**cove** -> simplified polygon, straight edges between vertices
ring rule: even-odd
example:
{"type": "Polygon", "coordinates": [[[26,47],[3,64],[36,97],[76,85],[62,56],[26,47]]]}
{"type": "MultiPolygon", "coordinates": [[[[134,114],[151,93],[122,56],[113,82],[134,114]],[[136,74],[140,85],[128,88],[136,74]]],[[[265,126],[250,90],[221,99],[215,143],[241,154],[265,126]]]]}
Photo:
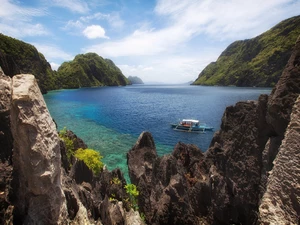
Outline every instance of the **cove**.
{"type": "Polygon", "coordinates": [[[214,131],[218,130],[220,126],[223,113],[226,107],[234,104],[239,101],[252,100],[257,100],[260,94],[270,94],[271,88],[254,88],[194,86],[186,85],[131,85],[123,87],[109,87],[83,88],[71,90],[66,90],[52,91],[44,96],[46,103],[51,115],[58,125],[58,130],[65,128],[71,130],[87,144],[89,148],[97,150],[104,156],[103,161],[110,170],[119,167],[127,175],[126,153],[131,149],[140,134],[144,131],[149,131],[153,136],[156,146],[159,155],[167,154],[171,152],[178,141],[190,144],[195,144],[204,152],[208,148],[214,132],[198,133],[191,133],[174,131],[170,126],[170,123],[176,122],[180,119],[187,118],[199,119],[214,127],[214,131]]]}

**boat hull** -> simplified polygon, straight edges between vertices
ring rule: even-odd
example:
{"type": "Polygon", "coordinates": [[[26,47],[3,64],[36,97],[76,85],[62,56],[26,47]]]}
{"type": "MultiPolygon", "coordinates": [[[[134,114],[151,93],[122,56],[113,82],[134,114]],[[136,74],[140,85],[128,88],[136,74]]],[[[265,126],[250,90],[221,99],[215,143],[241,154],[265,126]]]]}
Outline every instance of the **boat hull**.
{"type": "Polygon", "coordinates": [[[200,131],[204,132],[205,131],[212,131],[213,129],[213,127],[210,127],[203,125],[190,127],[181,125],[179,124],[171,124],[171,127],[175,129],[173,130],[178,130],[187,131],[192,132],[190,131],[195,131],[199,132],[200,131]]]}

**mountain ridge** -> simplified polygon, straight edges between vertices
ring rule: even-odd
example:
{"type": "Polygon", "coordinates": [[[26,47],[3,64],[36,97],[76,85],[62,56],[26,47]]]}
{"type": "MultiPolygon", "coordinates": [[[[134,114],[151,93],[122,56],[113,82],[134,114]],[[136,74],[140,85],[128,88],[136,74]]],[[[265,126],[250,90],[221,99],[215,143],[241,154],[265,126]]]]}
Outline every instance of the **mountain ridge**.
{"type": "Polygon", "coordinates": [[[72,61],[65,62],[59,67],[57,71],[53,70],[43,54],[38,51],[35,46],[12,37],[0,33],[0,66],[6,75],[12,77],[17,74],[33,74],[36,78],[42,93],[44,94],[51,90],[55,90],[63,88],[68,89],[73,88],[99,86],[117,86],[130,84],[128,79],[123,74],[121,70],[116,66],[112,60],[103,58],[95,53],[77,54],[72,61]]]}
{"type": "Polygon", "coordinates": [[[279,23],[269,30],[256,37],[249,39],[236,41],[232,43],[221,53],[216,62],[212,62],[204,68],[197,78],[193,83],[193,85],[216,85],[227,86],[231,85],[248,87],[253,86],[270,87],[276,84],[284,68],[287,63],[298,36],[300,33],[300,16],[296,16],[283,21],[279,23]]]}

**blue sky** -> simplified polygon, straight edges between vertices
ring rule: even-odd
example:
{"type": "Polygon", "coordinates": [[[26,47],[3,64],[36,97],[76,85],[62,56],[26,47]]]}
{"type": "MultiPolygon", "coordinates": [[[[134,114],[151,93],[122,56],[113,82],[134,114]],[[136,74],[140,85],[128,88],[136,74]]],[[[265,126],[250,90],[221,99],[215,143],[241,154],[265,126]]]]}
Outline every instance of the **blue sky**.
{"type": "Polygon", "coordinates": [[[216,61],[218,57],[229,44],[237,40],[252,38],[264,32],[283,20],[300,14],[300,0],[163,0],[70,0],[0,0],[0,32],[4,34],[32,44],[43,54],[54,70],[63,62],[72,60],[75,55],[90,52],[95,52],[104,58],[110,58],[120,68],[125,76],[138,76],[147,82],[182,83],[195,80],[200,72],[212,61],[216,61]]]}

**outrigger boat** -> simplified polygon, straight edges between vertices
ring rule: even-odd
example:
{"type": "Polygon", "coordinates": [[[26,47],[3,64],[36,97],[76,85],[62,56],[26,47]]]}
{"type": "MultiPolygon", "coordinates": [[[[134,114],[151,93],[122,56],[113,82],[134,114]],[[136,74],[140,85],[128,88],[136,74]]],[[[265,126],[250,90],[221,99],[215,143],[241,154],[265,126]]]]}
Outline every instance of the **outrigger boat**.
{"type": "Polygon", "coordinates": [[[200,121],[199,120],[191,119],[184,119],[179,122],[180,123],[171,124],[171,127],[175,129],[174,130],[190,132],[199,132],[212,131],[213,129],[213,127],[207,126],[206,123],[200,123],[200,121]]]}

